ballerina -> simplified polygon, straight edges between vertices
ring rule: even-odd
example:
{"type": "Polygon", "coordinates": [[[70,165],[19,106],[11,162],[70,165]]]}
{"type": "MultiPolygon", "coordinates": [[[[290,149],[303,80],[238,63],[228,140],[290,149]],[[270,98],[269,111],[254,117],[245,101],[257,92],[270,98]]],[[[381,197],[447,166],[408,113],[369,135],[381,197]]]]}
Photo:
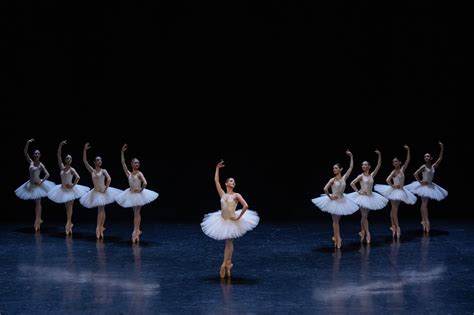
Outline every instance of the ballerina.
{"type": "Polygon", "coordinates": [[[375,184],[374,189],[391,201],[391,212],[390,212],[392,237],[400,238],[401,234],[401,231],[398,218],[398,211],[400,203],[402,202],[413,205],[416,201],[416,196],[409,191],[404,186],[405,177],[404,173],[407,168],[410,161],[410,149],[407,145],[403,145],[407,152],[405,162],[402,166],[400,161],[397,157],[393,157],[392,164],[394,168],[387,178],[386,181],[388,185],[375,184]]]}
{"type": "Polygon", "coordinates": [[[31,139],[26,142],[24,149],[24,154],[29,166],[29,171],[30,179],[15,190],[15,193],[18,198],[25,200],[35,200],[35,214],[34,231],[40,231],[40,226],[43,222],[42,217],[41,219],[42,211],[41,198],[46,197],[48,193],[55,185],[55,183],[47,180],[50,175],[43,163],[40,162],[41,154],[39,150],[35,150],[33,154],[33,158],[32,160],[28,153],[29,144],[35,140],[31,139]],[[41,180],[40,176],[43,171],[44,176],[41,180]]]}
{"type": "Polygon", "coordinates": [[[145,188],[148,184],[142,172],[139,171],[140,163],[138,159],[134,158],[131,160],[132,172],[129,171],[125,161],[124,153],[128,148],[127,144],[124,144],[121,151],[121,163],[126,176],[128,179],[130,187],[118,194],[115,198],[116,201],[121,207],[128,208],[132,207],[134,212],[134,229],[132,235],[132,242],[138,242],[142,232],[140,228],[141,220],[141,216],[140,212],[142,206],[155,200],[159,194],[153,191],[146,189],[145,188]]]}
{"type": "Polygon", "coordinates": [[[361,217],[361,230],[359,233],[362,243],[365,237],[367,244],[370,244],[371,240],[371,235],[369,229],[368,215],[370,210],[379,210],[384,208],[388,202],[388,199],[373,191],[374,178],[377,174],[381,166],[381,152],[375,149],[375,152],[378,156],[378,160],[377,165],[372,173],[370,173],[371,164],[367,161],[362,162],[362,167],[363,173],[357,176],[350,184],[355,192],[346,195],[350,198],[360,207],[361,217]],[[356,185],[358,182],[360,186],[359,190],[356,185]]]}
{"type": "Polygon", "coordinates": [[[328,181],[324,188],[325,195],[311,200],[318,208],[325,212],[331,213],[333,224],[333,231],[334,235],[332,239],[334,242],[334,247],[340,248],[342,244],[342,239],[340,235],[340,231],[339,222],[341,215],[349,215],[355,213],[360,207],[350,199],[345,197],[344,191],[346,186],[346,181],[353,169],[353,154],[348,150],[346,150],[346,154],[350,157],[350,165],[347,171],[342,175],[343,166],[338,163],[333,166],[333,172],[335,176],[328,181]],[[329,193],[329,189],[331,189],[331,193],[329,193]]]}
{"type": "Polygon", "coordinates": [[[420,196],[421,200],[421,205],[420,210],[422,218],[421,223],[423,227],[423,232],[429,233],[430,227],[430,223],[428,217],[428,203],[429,199],[440,201],[446,198],[448,194],[447,190],[434,183],[433,180],[435,170],[439,165],[443,157],[444,147],[443,143],[439,142],[440,148],[440,153],[438,158],[434,164],[431,163],[433,159],[429,153],[425,153],[424,158],[425,163],[414,173],[415,181],[405,187],[416,195],[420,196]],[[422,173],[422,179],[418,176],[422,173]]]}
{"type": "Polygon", "coordinates": [[[220,278],[231,277],[233,246],[233,239],[240,237],[257,226],[259,222],[259,217],[256,211],[249,210],[247,203],[241,194],[234,192],[236,184],[234,178],[228,178],[225,180],[226,192],[222,189],[219,178],[219,172],[220,168],[224,167],[224,162],[222,159],[216,166],[214,179],[217,191],[220,197],[221,206],[221,210],[206,214],[201,224],[201,228],[206,235],[216,240],[226,240],[226,244],[224,252],[224,260],[220,269],[220,278]],[[242,209],[235,211],[238,203],[242,204],[242,209]]]}
{"type": "Polygon", "coordinates": [[[80,177],[74,168],[71,166],[72,162],[72,156],[67,154],[63,162],[61,153],[63,145],[67,144],[66,139],[59,144],[57,152],[57,158],[60,171],[61,184],[54,187],[48,192],[48,198],[54,202],[59,203],[64,203],[66,208],[67,221],[65,227],[65,234],[67,235],[72,234],[72,229],[73,225],[72,221],[73,207],[74,200],[80,198],[90,190],[90,188],[85,186],[79,185],[78,184],[80,177]]]}
{"type": "Polygon", "coordinates": [[[104,206],[115,201],[115,196],[122,191],[115,188],[109,187],[111,182],[111,178],[107,170],[102,168],[102,158],[98,155],[94,160],[94,168],[87,162],[87,150],[91,148],[90,144],[86,143],[84,146],[83,155],[83,162],[86,168],[91,174],[94,188],[80,198],[80,203],[87,208],[98,208],[97,224],[96,229],[96,235],[97,239],[103,238],[105,228],[104,226],[106,217],[105,208],[104,206]]]}

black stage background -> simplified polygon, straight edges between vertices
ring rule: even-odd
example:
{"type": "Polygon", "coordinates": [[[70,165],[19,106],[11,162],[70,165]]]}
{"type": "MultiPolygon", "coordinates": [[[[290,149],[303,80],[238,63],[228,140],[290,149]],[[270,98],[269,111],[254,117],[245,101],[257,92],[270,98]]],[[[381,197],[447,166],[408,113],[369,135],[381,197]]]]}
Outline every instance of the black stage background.
{"type": "MultiPolygon", "coordinates": [[[[375,182],[383,184],[391,169],[391,159],[396,156],[405,161],[404,143],[412,148],[412,159],[406,175],[408,184],[426,151],[438,156],[438,140],[445,142],[445,158],[436,172],[435,181],[451,193],[446,200],[429,204],[430,215],[444,217],[470,217],[473,206],[464,201],[473,188],[468,162],[473,153],[472,140],[466,135],[470,127],[461,109],[464,89],[463,18],[454,19],[449,8],[440,8],[429,2],[410,3],[409,7],[375,7],[367,3],[324,3],[276,1],[205,4],[188,1],[170,2],[113,2],[100,6],[96,3],[82,3],[76,6],[51,1],[2,3],[2,20],[7,27],[7,35],[2,40],[8,54],[6,71],[1,75],[6,80],[0,124],[2,139],[2,220],[33,219],[33,203],[17,199],[12,191],[29,178],[22,150],[26,139],[35,138],[30,151],[39,148],[52,180],[60,183],[55,151],[60,140],[69,140],[62,153],[72,153],[74,166],[82,177],[80,184],[91,186],[90,176],[82,164],[82,147],[87,140],[92,143],[88,161],[100,154],[113,179],[112,186],[123,189],[128,186],[120,164],[120,150],[123,143],[130,144],[126,158],[139,157],[150,188],[160,193],[159,199],[144,208],[145,219],[200,220],[203,214],[220,207],[213,183],[214,165],[223,157],[227,165],[221,175],[236,177],[238,190],[264,219],[286,220],[325,217],[309,200],[321,194],[324,185],[332,175],[332,165],[340,161],[347,169],[348,159],[344,152],[348,147],[356,157],[352,179],[358,174],[363,160],[376,164],[375,148],[383,153],[383,166],[375,182]]],[[[63,206],[44,200],[44,218],[63,220],[63,206]]],[[[112,204],[108,208],[108,220],[129,219],[131,212],[112,204]]],[[[76,202],[74,220],[95,219],[96,211],[84,209],[76,202]]],[[[401,216],[419,216],[419,204],[412,207],[402,205],[401,216]]]]}

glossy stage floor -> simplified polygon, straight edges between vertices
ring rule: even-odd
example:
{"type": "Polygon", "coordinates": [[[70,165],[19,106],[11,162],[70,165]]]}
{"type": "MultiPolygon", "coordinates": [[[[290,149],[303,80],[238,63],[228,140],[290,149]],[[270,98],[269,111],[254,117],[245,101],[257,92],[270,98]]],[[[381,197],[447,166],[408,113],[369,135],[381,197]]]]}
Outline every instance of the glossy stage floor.
{"type": "Polygon", "coordinates": [[[343,242],[341,250],[334,250],[331,240],[330,218],[311,222],[263,223],[235,243],[233,276],[231,280],[220,281],[218,273],[222,259],[224,243],[210,239],[202,233],[198,224],[176,223],[142,224],[143,235],[139,246],[130,242],[131,227],[129,223],[108,223],[104,241],[96,241],[93,224],[77,226],[72,237],[65,237],[60,226],[45,222],[40,233],[34,233],[28,224],[0,224],[1,257],[0,272],[0,314],[33,313],[137,314],[174,313],[235,314],[250,313],[275,313],[420,314],[474,314],[474,224],[470,222],[432,222],[431,236],[422,236],[419,221],[402,222],[402,240],[393,242],[386,223],[371,223],[372,241],[370,246],[360,244],[357,233],[358,226],[356,221],[341,220],[343,242]]]}

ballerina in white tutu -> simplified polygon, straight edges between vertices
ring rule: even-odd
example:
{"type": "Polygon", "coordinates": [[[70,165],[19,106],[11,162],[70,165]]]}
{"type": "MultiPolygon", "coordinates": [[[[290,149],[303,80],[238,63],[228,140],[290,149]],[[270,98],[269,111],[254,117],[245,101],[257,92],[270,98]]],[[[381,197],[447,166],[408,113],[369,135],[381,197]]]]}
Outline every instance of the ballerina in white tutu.
{"type": "Polygon", "coordinates": [[[349,194],[346,196],[350,198],[360,207],[361,217],[361,230],[359,233],[361,242],[365,239],[367,244],[370,244],[371,240],[371,235],[369,229],[368,216],[369,210],[379,210],[384,208],[388,202],[388,199],[381,195],[373,191],[374,178],[378,172],[381,166],[381,152],[375,149],[375,152],[378,156],[377,164],[373,172],[370,173],[371,164],[367,161],[362,162],[362,167],[363,173],[357,176],[350,184],[355,192],[349,194]],[[359,190],[356,185],[358,182],[360,186],[359,190]]]}
{"type": "Polygon", "coordinates": [[[159,194],[153,191],[146,189],[147,182],[142,172],[139,171],[140,163],[138,159],[134,158],[131,160],[132,172],[128,170],[125,160],[124,153],[128,148],[127,144],[124,144],[121,151],[121,161],[123,169],[128,179],[130,187],[118,194],[115,198],[116,202],[124,208],[128,208],[132,207],[134,212],[134,229],[132,235],[132,242],[139,242],[139,238],[142,233],[140,228],[141,218],[140,210],[142,206],[155,200],[159,194]]]}
{"type": "Polygon", "coordinates": [[[35,200],[35,214],[34,231],[40,231],[40,226],[43,222],[42,217],[41,219],[42,211],[41,198],[46,197],[49,190],[55,186],[55,183],[47,180],[50,175],[44,165],[40,160],[41,154],[39,150],[35,150],[33,154],[33,159],[30,158],[28,151],[29,144],[35,140],[31,139],[26,142],[24,149],[24,154],[29,165],[29,171],[30,179],[15,190],[15,193],[18,198],[25,200],[35,200]],[[40,179],[41,172],[44,172],[44,177],[40,179]]]}
{"type": "Polygon", "coordinates": [[[407,151],[405,162],[403,166],[397,157],[393,158],[392,163],[394,168],[387,178],[386,181],[388,185],[384,185],[376,184],[373,188],[391,201],[391,212],[390,212],[392,237],[400,238],[401,231],[398,219],[398,209],[401,202],[409,204],[414,204],[416,201],[416,196],[414,195],[404,187],[405,176],[404,173],[410,161],[410,148],[406,145],[403,146],[407,151]]]}
{"type": "Polygon", "coordinates": [[[80,198],[80,203],[87,208],[93,208],[98,207],[96,234],[97,239],[103,238],[105,228],[104,226],[106,217],[105,208],[104,206],[115,201],[115,196],[122,191],[115,188],[109,187],[111,182],[111,178],[108,172],[102,168],[102,158],[98,155],[94,161],[94,168],[87,162],[87,150],[91,148],[90,144],[86,143],[84,146],[83,155],[83,162],[86,168],[91,174],[94,188],[80,198]]]}
{"type": "Polygon", "coordinates": [[[416,195],[421,197],[421,210],[423,232],[429,233],[430,227],[428,216],[428,203],[429,199],[433,199],[439,201],[447,197],[448,193],[445,189],[436,184],[432,181],[434,176],[435,170],[439,165],[443,157],[444,145],[439,141],[440,149],[440,153],[438,158],[434,164],[430,163],[433,159],[429,153],[424,154],[424,159],[425,163],[414,173],[415,181],[405,187],[416,195]],[[419,177],[420,173],[422,174],[422,178],[419,177]]]}
{"type": "Polygon", "coordinates": [[[318,208],[325,212],[331,213],[333,222],[333,229],[334,235],[332,238],[335,247],[340,248],[342,244],[342,240],[340,234],[339,220],[341,215],[349,215],[355,213],[360,207],[350,199],[345,197],[344,191],[346,186],[346,181],[353,169],[353,155],[348,149],[346,153],[350,158],[350,165],[344,176],[341,173],[343,169],[341,164],[338,163],[333,166],[333,172],[335,176],[328,181],[324,188],[325,195],[311,200],[318,208]],[[331,193],[329,193],[329,188],[331,188],[331,193]]]}
{"type": "Polygon", "coordinates": [[[66,139],[59,144],[57,152],[58,165],[60,170],[61,184],[54,187],[48,192],[48,198],[57,203],[64,203],[66,208],[67,220],[65,227],[65,231],[66,235],[72,234],[72,229],[73,225],[72,222],[73,206],[74,200],[80,198],[90,190],[90,188],[85,186],[79,185],[77,184],[81,178],[76,171],[71,165],[72,161],[72,156],[68,154],[65,158],[63,164],[61,150],[62,152],[62,146],[66,144],[66,139]]]}
{"type": "Polygon", "coordinates": [[[219,169],[225,166],[222,159],[216,166],[214,181],[220,198],[221,206],[221,210],[211,213],[206,214],[201,224],[201,228],[206,235],[216,240],[226,240],[226,244],[224,254],[224,260],[220,269],[220,278],[230,277],[232,267],[233,239],[240,237],[257,226],[259,222],[259,217],[256,211],[248,210],[248,204],[240,194],[233,191],[237,182],[232,178],[227,178],[225,182],[226,192],[223,190],[219,181],[219,169]],[[242,204],[242,209],[235,211],[238,203],[242,204]]]}

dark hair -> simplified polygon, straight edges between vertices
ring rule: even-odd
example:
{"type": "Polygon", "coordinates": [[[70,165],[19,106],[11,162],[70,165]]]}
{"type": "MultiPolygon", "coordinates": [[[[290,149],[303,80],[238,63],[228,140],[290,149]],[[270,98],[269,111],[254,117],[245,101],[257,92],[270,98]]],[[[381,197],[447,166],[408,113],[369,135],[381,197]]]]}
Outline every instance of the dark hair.
{"type": "Polygon", "coordinates": [[[234,179],[232,177],[228,177],[225,181],[226,184],[230,179],[234,179]]]}
{"type": "Polygon", "coordinates": [[[336,163],[333,165],[335,165],[342,169],[343,168],[341,163],[336,163]]]}

